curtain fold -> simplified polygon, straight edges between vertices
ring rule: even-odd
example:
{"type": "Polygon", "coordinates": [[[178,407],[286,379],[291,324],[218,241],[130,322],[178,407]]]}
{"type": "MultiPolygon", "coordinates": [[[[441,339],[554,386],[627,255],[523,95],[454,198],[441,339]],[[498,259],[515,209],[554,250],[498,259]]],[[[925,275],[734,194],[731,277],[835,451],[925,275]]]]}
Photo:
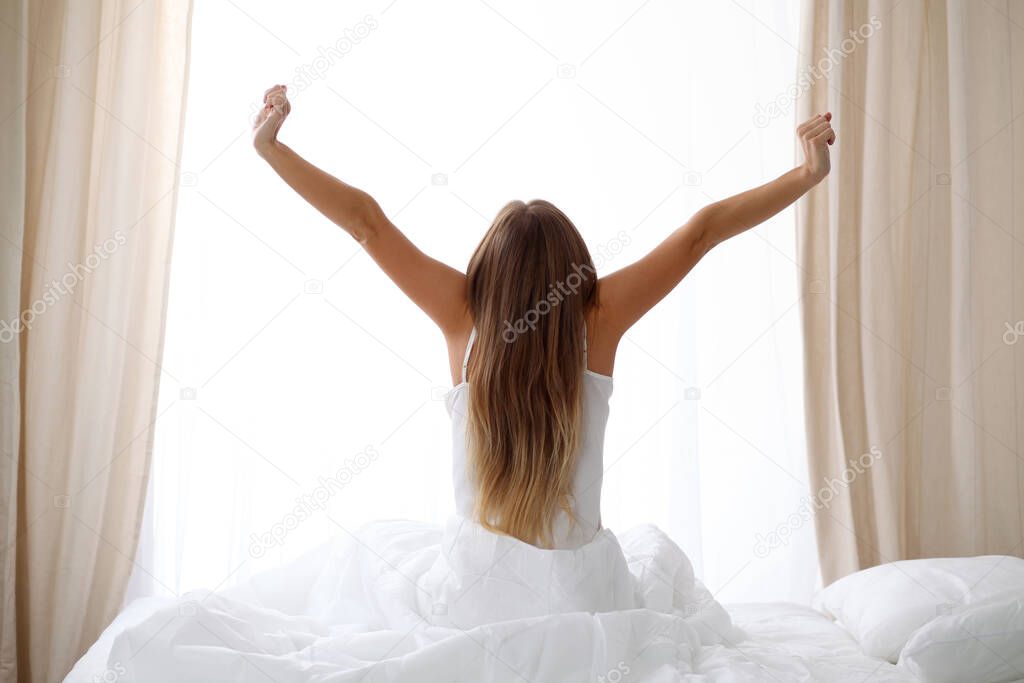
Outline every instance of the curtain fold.
{"type": "Polygon", "coordinates": [[[0,671],[6,680],[59,681],[120,608],[135,553],[147,484],[160,364],[169,257],[172,238],[189,49],[189,0],[62,2],[19,0],[5,4],[1,18],[4,93],[10,93],[0,141],[4,164],[0,356],[3,362],[2,441],[4,458],[0,463],[0,503],[3,507],[3,604],[0,613],[0,671]]]}
{"type": "MultiPolygon", "coordinates": [[[[25,179],[23,171],[25,156],[25,117],[10,111],[16,104],[25,100],[28,94],[27,63],[27,43],[10,38],[15,31],[26,31],[27,17],[23,3],[7,4],[0,18],[0,65],[0,91],[8,95],[0,110],[0,161],[3,165],[3,178],[0,184],[0,282],[0,320],[7,321],[20,314],[21,242],[24,211],[25,179]]],[[[17,399],[20,361],[19,346],[6,329],[0,326],[0,578],[3,588],[0,594],[0,681],[13,681],[17,675],[16,601],[14,592],[19,478],[18,446],[20,430],[20,407],[17,399]]]]}
{"type": "Polygon", "coordinates": [[[822,0],[804,3],[801,32],[801,87],[797,100],[799,120],[829,109],[839,134],[830,178],[798,204],[798,255],[806,273],[803,303],[809,467],[815,496],[826,489],[835,493],[820,497],[815,518],[824,583],[867,566],[903,558],[1021,553],[1024,548],[1024,474],[1018,429],[1024,418],[1024,231],[1024,92],[1024,2],[822,0]]]}

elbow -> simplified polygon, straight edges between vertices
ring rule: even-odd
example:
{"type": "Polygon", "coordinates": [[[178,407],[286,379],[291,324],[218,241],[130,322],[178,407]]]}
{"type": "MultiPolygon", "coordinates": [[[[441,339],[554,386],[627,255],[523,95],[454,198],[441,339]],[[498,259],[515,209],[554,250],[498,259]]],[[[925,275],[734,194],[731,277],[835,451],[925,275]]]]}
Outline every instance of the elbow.
{"type": "Polygon", "coordinates": [[[364,247],[373,241],[380,232],[380,227],[386,219],[384,212],[376,201],[369,195],[364,193],[360,200],[351,220],[345,227],[351,236],[364,247]]]}
{"type": "Polygon", "coordinates": [[[721,215],[721,207],[717,202],[704,207],[695,214],[692,220],[695,229],[693,239],[692,249],[697,260],[704,256],[721,241],[715,227],[721,215]]]}

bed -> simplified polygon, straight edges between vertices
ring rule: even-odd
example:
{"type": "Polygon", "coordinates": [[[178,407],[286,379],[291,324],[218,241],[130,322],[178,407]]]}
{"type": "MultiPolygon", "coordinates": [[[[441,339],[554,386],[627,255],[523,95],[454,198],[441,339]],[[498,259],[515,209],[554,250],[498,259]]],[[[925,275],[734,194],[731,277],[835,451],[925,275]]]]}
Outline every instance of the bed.
{"type": "MultiPolygon", "coordinates": [[[[872,683],[920,681],[892,663],[863,654],[854,639],[826,616],[809,607],[786,603],[732,605],[727,608],[735,623],[748,634],[748,639],[733,648],[718,646],[707,647],[696,667],[700,675],[691,680],[724,681],[738,680],[755,681],[804,681],[872,683]]],[[[146,616],[173,601],[157,598],[146,598],[134,602],[125,609],[76,665],[66,679],[66,683],[93,683],[97,681],[122,680],[123,670],[115,662],[107,663],[113,638],[128,625],[138,623],[146,616]]],[[[611,667],[605,679],[610,682],[630,680],[628,663],[621,668],[611,667]]]]}
{"type": "Polygon", "coordinates": [[[558,584],[562,568],[554,565],[538,568],[508,549],[492,548],[516,574],[471,575],[477,605],[501,593],[525,611],[499,623],[482,618],[454,629],[444,621],[452,614],[402,621],[410,614],[405,603],[424,591],[441,558],[444,577],[461,572],[437,531],[411,526],[387,532],[386,540],[361,558],[354,545],[320,549],[296,565],[220,593],[197,592],[178,599],[148,598],[132,602],[103,633],[65,679],[72,683],[100,681],[354,681],[639,681],[658,683],[662,681],[895,682],[1005,683],[1024,680],[1024,559],[1006,556],[917,560],[890,563],[858,572],[832,584],[810,606],[782,603],[719,605],[694,576],[686,556],[655,529],[642,529],[618,537],[643,600],[639,607],[592,614],[553,604],[551,594],[542,599],[548,615],[528,610],[544,579],[558,584]],[[370,606],[390,613],[386,626],[369,626],[370,606]],[[391,571],[400,562],[402,575],[418,577],[415,590],[391,571]]]}

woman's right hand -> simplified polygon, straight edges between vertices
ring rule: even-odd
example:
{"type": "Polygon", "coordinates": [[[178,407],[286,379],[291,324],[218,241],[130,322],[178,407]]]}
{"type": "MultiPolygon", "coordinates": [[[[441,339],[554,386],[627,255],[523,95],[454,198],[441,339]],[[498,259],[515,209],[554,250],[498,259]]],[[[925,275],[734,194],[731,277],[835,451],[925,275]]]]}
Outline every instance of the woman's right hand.
{"type": "Polygon", "coordinates": [[[262,155],[276,144],[278,132],[290,112],[290,103],[286,95],[287,85],[276,85],[266,91],[263,98],[264,106],[254,120],[253,129],[253,144],[256,150],[262,155]]]}
{"type": "Polygon", "coordinates": [[[830,124],[832,116],[830,112],[818,115],[801,124],[796,130],[802,144],[804,156],[804,167],[814,183],[820,182],[830,171],[830,157],[828,146],[835,142],[836,135],[830,124]]]}

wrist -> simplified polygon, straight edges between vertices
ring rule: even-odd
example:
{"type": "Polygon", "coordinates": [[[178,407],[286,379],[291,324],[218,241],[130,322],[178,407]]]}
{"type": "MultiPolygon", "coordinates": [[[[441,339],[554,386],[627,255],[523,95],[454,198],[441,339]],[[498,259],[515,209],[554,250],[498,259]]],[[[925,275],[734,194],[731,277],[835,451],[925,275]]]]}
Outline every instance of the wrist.
{"type": "Polygon", "coordinates": [[[819,183],[825,176],[817,173],[815,173],[808,165],[804,164],[797,169],[799,178],[806,189],[810,189],[819,183]]]}
{"type": "Polygon", "coordinates": [[[273,157],[277,156],[281,149],[282,145],[276,140],[259,144],[254,147],[260,157],[267,161],[271,161],[273,157]]]}

